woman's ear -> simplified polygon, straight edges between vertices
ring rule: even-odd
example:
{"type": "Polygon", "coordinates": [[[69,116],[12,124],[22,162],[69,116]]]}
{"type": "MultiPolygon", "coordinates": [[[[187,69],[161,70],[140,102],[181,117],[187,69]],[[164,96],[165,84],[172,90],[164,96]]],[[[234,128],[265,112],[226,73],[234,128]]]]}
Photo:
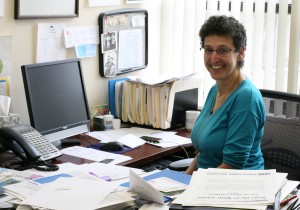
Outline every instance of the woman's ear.
{"type": "Polygon", "coordinates": [[[239,53],[239,60],[243,60],[245,54],[246,48],[242,48],[239,53]]]}

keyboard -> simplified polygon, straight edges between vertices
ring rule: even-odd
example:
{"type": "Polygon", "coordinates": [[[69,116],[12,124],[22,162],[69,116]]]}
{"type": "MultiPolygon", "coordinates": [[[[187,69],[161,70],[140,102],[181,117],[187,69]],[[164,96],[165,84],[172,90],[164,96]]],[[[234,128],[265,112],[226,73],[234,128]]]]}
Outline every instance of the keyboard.
{"type": "Polygon", "coordinates": [[[145,165],[140,168],[146,172],[150,172],[154,170],[162,170],[168,168],[168,165],[174,161],[172,160],[170,160],[166,158],[159,160],[145,165]]]}

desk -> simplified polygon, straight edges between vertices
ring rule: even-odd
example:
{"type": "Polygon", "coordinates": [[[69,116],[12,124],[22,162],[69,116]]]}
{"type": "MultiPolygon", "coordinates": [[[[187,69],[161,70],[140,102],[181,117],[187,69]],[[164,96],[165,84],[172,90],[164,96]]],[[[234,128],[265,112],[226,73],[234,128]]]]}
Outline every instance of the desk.
{"type": "MultiPolygon", "coordinates": [[[[127,152],[122,154],[132,157],[132,159],[128,161],[118,164],[125,166],[138,168],[148,163],[150,163],[168,156],[173,155],[177,153],[183,152],[183,150],[180,146],[176,146],[167,148],[163,148],[157,147],[149,144],[145,144],[140,147],[136,149],[127,152]]],[[[59,157],[52,161],[53,164],[57,164],[69,162],[76,164],[81,164],[90,163],[94,162],[94,161],[73,156],[63,154],[63,155],[59,157]]],[[[83,134],[72,137],[77,139],[81,141],[81,146],[88,146],[91,144],[96,144],[100,141],[94,138],[84,134],[83,134]]],[[[0,160],[5,160],[10,158],[15,155],[7,152],[2,152],[0,155],[0,160]]],[[[191,133],[184,129],[177,129],[177,135],[189,137],[191,133]]],[[[192,144],[188,145],[184,145],[187,150],[193,150],[192,144]]],[[[1,165],[3,168],[2,162],[1,165]]]]}
{"type": "MultiPolygon", "coordinates": [[[[157,147],[149,144],[145,144],[140,147],[136,149],[123,153],[123,155],[127,155],[133,158],[125,162],[118,164],[120,165],[137,168],[141,166],[163,158],[167,156],[175,154],[184,151],[180,146],[176,146],[167,148],[163,148],[157,147]]],[[[62,163],[69,162],[77,164],[81,164],[94,162],[94,161],[76,157],[67,155],[64,154],[56,159],[53,163],[57,164],[62,163]]],[[[85,135],[79,135],[75,138],[78,138],[81,142],[81,146],[89,146],[90,144],[94,144],[99,143],[99,141],[89,136],[85,135]]],[[[175,131],[178,131],[177,135],[189,137],[191,133],[184,129],[179,129],[175,131]]],[[[192,144],[188,145],[184,145],[187,150],[193,150],[192,144]]]]}

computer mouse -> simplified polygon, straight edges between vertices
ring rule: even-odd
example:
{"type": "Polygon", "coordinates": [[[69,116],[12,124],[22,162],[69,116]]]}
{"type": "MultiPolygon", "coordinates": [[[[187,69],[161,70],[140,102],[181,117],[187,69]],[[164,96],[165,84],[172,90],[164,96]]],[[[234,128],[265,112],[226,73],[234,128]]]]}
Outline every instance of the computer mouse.
{"type": "Polygon", "coordinates": [[[109,142],[101,145],[100,148],[101,150],[106,151],[121,151],[123,148],[123,144],[119,142],[115,141],[113,142],[109,142]]]}

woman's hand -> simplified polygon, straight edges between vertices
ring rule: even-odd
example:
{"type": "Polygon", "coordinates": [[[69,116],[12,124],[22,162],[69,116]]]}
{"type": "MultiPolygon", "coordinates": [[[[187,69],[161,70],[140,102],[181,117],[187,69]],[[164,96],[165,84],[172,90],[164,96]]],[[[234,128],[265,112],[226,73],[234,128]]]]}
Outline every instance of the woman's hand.
{"type": "Polygon", "coordinates": [[[195,170],[196,172],[197,168],[197,158],[198,154],[197,154],[191,164],[188,168],[184,173],[190,175],[192,175],[195,170]]]}

